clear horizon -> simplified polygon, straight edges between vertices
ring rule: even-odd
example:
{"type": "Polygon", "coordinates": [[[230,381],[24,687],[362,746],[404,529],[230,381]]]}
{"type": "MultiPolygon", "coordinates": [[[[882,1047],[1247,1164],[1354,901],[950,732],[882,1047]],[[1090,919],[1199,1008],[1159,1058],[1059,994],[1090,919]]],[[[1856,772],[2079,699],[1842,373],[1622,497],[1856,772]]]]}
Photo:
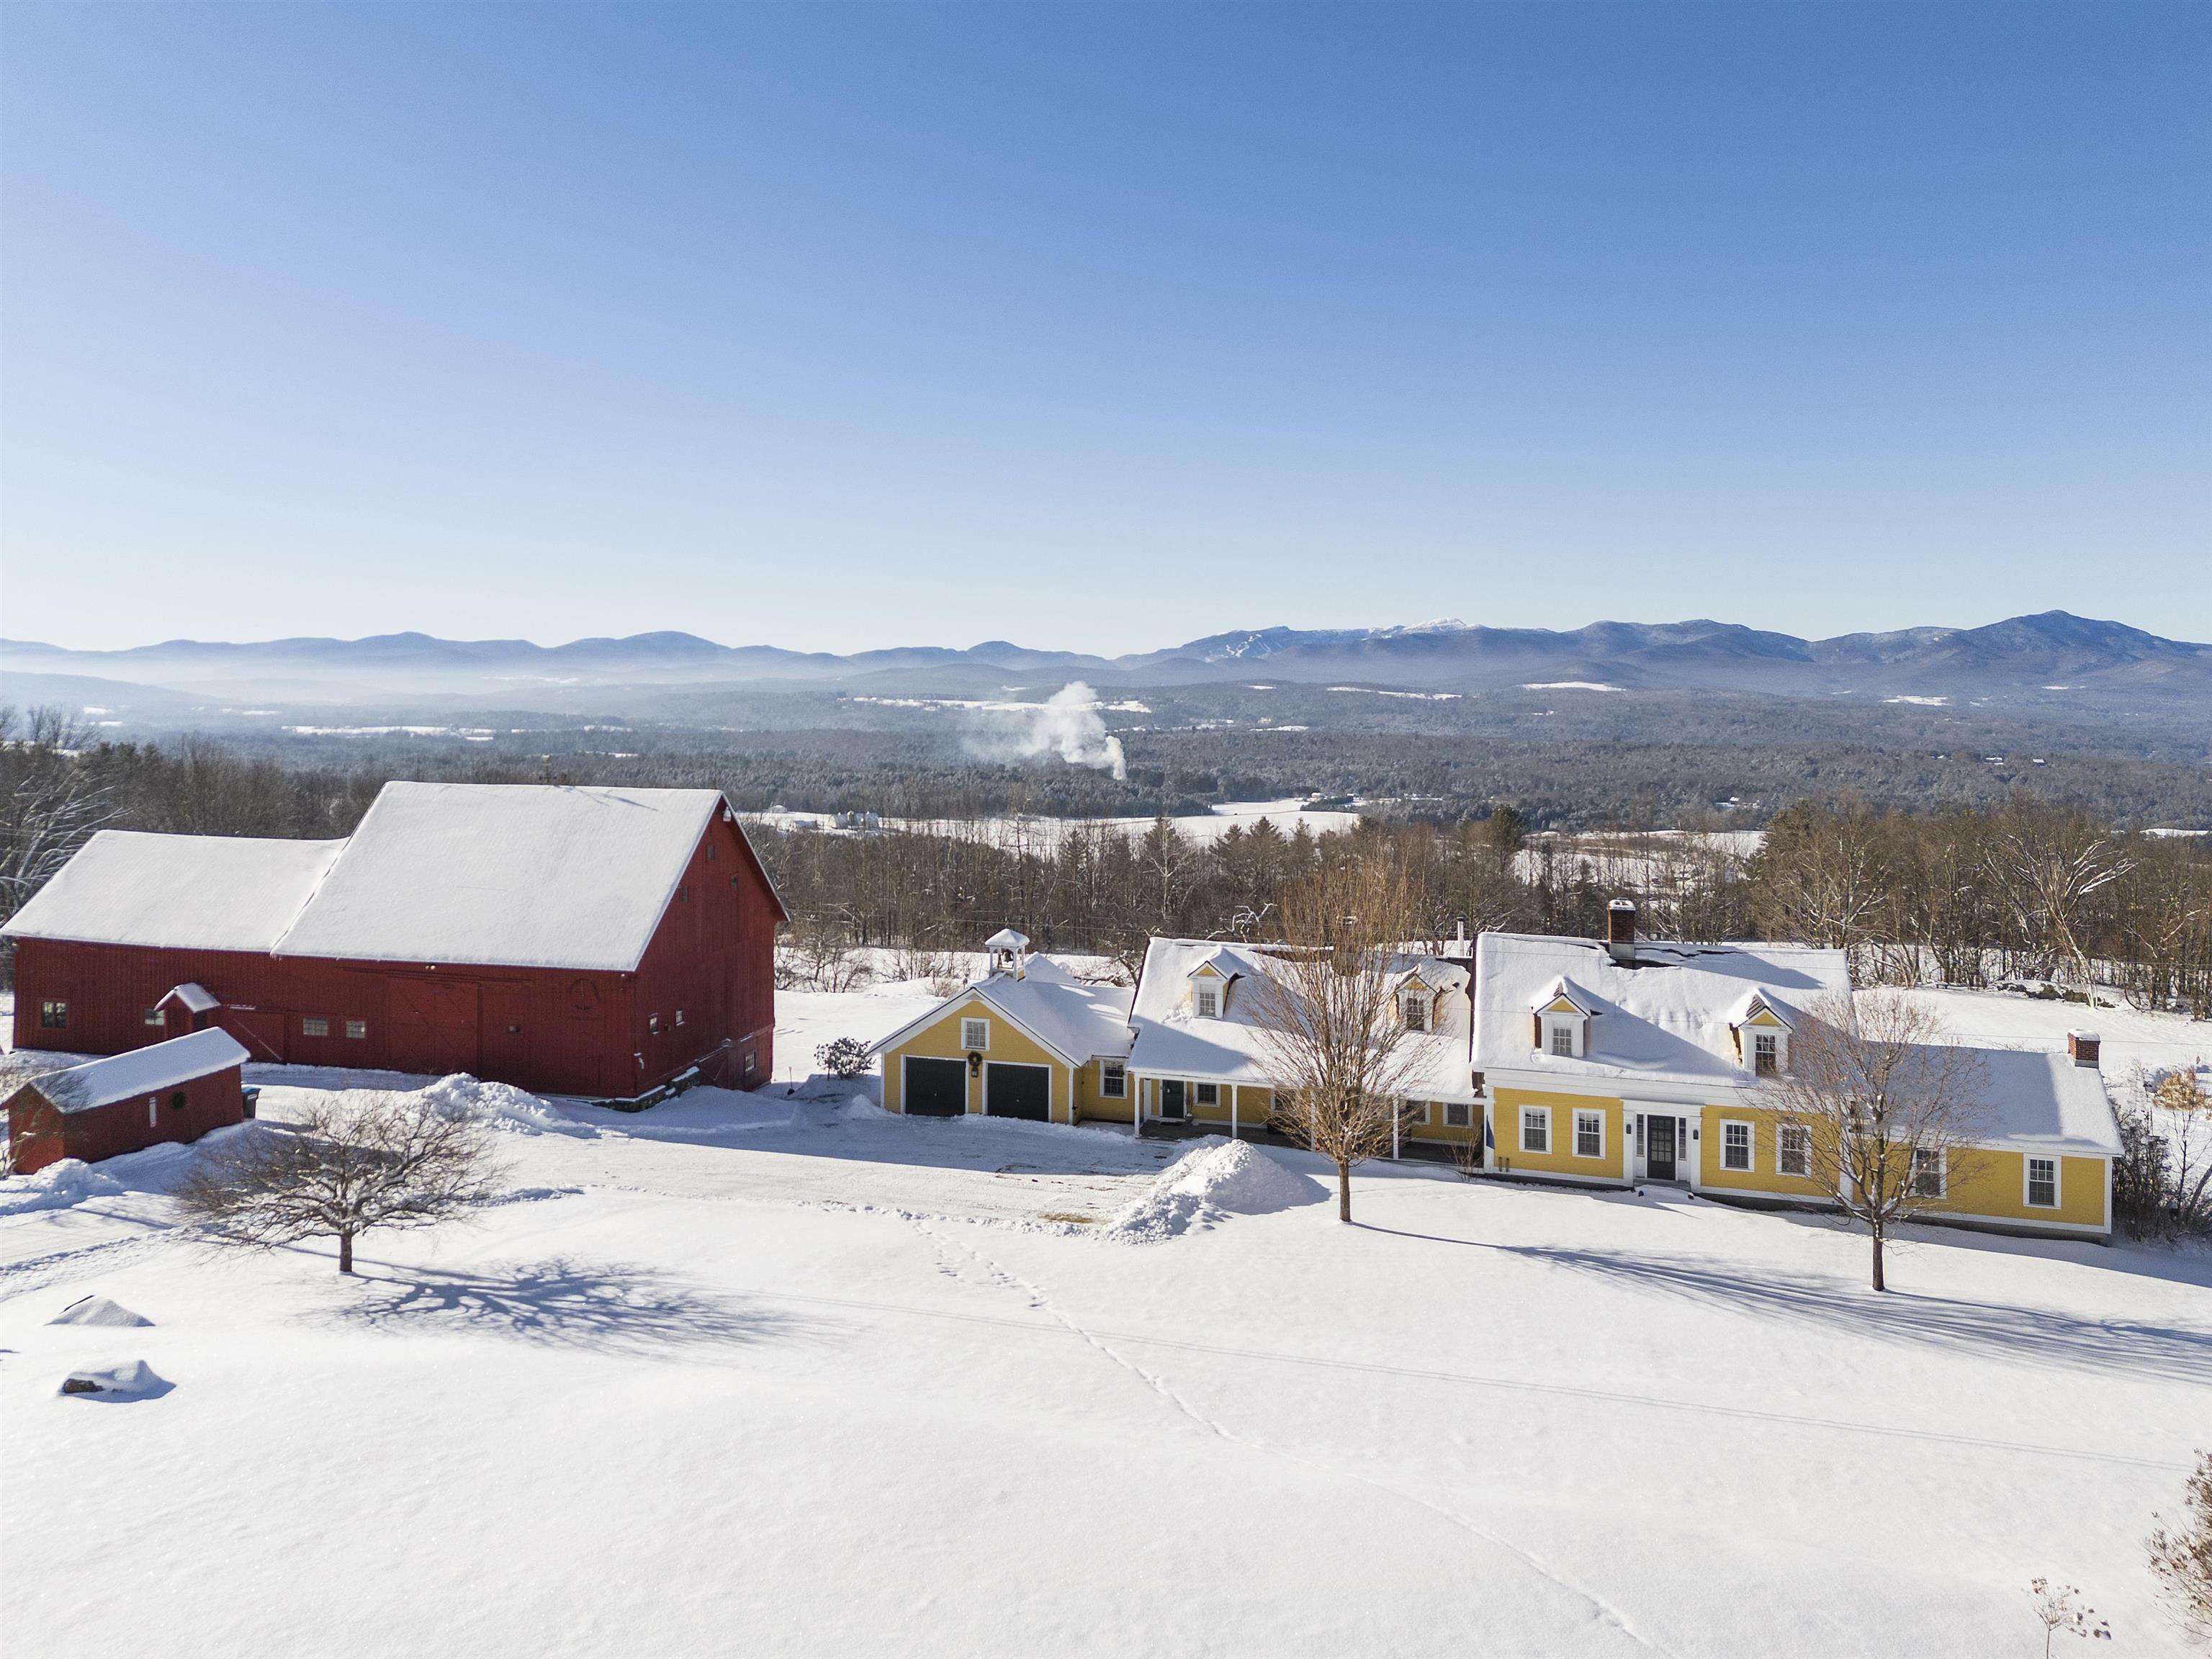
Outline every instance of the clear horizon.
{"type": "Polygon", "coordinates": [[[1986,623],[2052,609],[2212,641],[2212,107],[2202,95],[2212,10],[2197,4],[1225,6],[141,7],[15,3],[0,25],[0,635],[76,648],[404,632],[552,643],[656,630],[835,653],[998,639],[1114,657],[1239,628],[1718,619],[1809,637],[1986,623]]]}

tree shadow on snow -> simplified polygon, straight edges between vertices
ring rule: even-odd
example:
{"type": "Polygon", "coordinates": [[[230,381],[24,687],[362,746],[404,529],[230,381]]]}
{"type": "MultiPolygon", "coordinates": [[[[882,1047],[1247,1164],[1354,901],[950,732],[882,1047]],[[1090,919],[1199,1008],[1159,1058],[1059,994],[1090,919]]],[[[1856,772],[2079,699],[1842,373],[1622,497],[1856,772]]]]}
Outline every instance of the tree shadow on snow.
{"type": "Polygon", "coordinates": [[[817,1338],[823,1329],[815,1322],[732,1299],[649,1267],[557,1257],[501,1271],[466,1273],[422,1268],[395,1269],[366,1278],[360,1301],[330,1310],[323,1316],[337,1324],[422,1334],[455,1330],[486,1333],[548,1346],[605,1352],[677,1355],[678,1352],[817,1338]]]}
{"type": "Polygon", "coordinates": [[[1493,1245],[1477,1241],[1401,1232],[1398,1236],[1481,1249],[1556,1266],[1624,1285],[1720,1309],[1798,1324],[2075,1370],[2119,1372],[2185,1383],[2212,1382],[2212,1331],[2129,1320],[2084,1318],[2055,1309],[1972,1302],[1896,1290],[1881,1294],[1827,1277],[1766,1267],[1753,1272],[1717,1258],[1629,1255],[1554,1247],[1493,1245]]]}

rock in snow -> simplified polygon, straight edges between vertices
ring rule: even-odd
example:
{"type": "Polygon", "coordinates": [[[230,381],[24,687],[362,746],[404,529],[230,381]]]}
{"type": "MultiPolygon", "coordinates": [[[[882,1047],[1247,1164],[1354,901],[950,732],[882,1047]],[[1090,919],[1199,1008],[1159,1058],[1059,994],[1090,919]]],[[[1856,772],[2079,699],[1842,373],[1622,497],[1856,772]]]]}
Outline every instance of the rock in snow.
{"type": "Polygon", "coordinates": [[[54,1325],[105,1327],[149,1327],[153,1322],[105,1297],[88,1296],[70,1304],[47,1323],[54,1325]]]}
{"type": "Polygon", "coordinates": [[[155,1399],[169,1393],[174,1385],[159,1376],[144,1361],[131,1360],[107,1366],[74,1371],[63,1380],[59,1391],[64,1395],[118,1401],[155,1399]]]}
{"type": "Polygon", "coordinates": [[[1208,1136],[1159,1175],[1146,1193],[1115,1213],[1104,1232],[1126,1242],[1151,1242],[1171,1237],[1201,1226],[1208,1226],[1231,1213],[1264,1214],[1314,1200],[1318,1192],[1313,1182],[1288,1170],[1247,1142],[1208,1136]]]}

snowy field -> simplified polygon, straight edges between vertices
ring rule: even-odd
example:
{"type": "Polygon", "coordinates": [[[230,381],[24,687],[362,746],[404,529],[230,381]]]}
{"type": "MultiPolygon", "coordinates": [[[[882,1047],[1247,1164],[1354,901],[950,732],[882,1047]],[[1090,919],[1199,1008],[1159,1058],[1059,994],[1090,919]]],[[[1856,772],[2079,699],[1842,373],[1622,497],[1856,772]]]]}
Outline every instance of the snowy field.
{"type": "MultiPolygon", "coordinates": [[[[220,1251],[177,1233],[163,1193],[195,1153],[161,1148],[64,1182],[40,1176],[0,1185],[0,1529],[8,1651],[19,1656],[935,1654],[2033,1655],[2042,1650],[2024,1587],[2036,1575],[2079,1584],[2113,1626],[2118,1655],[2183,1651],[2151,1597],[2140,1540],[2212,1433],[2212,1257],[1925,1231],[1895,1255],[1891,1297],[1864,1291],[1864,1243],[1825,1224],[1704,1203],[1469,1184],[1438,1170],[1382,1165],[1356,1182],[1357,1227],[1340,1228],[1310,1160],[1216,1143],[1159,1186],[1182,1146],[1031,1124],[890,1119],[848,1085],[699,1092],[638,1116],[510,1099],[514,1195],[470,1225],[366,1238],[357,1281],[340,1280],[327,1245],[261,1256],[220,1251]],[[57,1395],[67,1371],[137,1360],[170,1388],[128,1402],[57,1395]],[[91,1293],[154,1322],[134,1328],[48,1322],[91,1293]]],[[[912,987],[780,998],[786,1062],[831,1036],[893,1030],[927,1000],[912,987]]],[[[2022,1041],[2081,1012],[1990,995],[1960,1006],[2022,1041]]],[[[2141,1015],[2129,1042],[2172,1064],[2208,1028],[2141,1015]]],[[[353,1075],[263,1071],[267,1115],[353,1075]]]]}

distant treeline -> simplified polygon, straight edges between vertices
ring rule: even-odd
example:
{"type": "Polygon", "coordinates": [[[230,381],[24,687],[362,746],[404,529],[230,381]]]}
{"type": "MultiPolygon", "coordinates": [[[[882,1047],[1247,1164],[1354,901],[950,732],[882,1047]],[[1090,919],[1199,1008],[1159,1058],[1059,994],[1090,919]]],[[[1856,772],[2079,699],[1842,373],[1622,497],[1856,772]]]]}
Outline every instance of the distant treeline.
{"type": "MultiPolygon", "coordinates": [[[[865,807],[891,816],[975,820],[951,834],[755,831],[756,841],[793,915],[793,940],[820,960],[850,945],[963,951],[1003,924],[1017,925],[1042,948],[1133,957],[1149,933],[1267,938],[1287,889],[1326,858],[1385,858],[1402,867],[1431,938],[1496,927],[1595,935],[1612,896],[1638,896],[1646,930],[1663,937],[1801,939],[1850,949],[1866,979],[1930,977],[1970,985],[2018,976],[2107,983],[2138,1000],[2212,1015],[2212,847],[2202,837],[2159,837],[2114,828],[2142,815],[2039,799],[2025,789],[1954,805],[1930,788],[1919,811],[1869,805],[1845,767],[1803,777],[1800,802],[1771,817],[1765,848],[1745,859],[1729,836],[1620,832],[1594,841],[1532,834],[1530,805],[1503,792],[1371,819],[1339,837],[1238,828],[1202,844],[1163,817],[1143,834],[1002,816],[1127,808],[1089,793],[1117,786],[1082,768],[971,768],[957,781],[883,775],[866,789],[856,749],[854,781],[813,797],[733,779],[729,750],[686,749],[532,756],[473,750],[363,756],[354,763],[296,766],[198,738],[164,745],[100,744],[53,711],[0,711],[0,914],[12,913],[97,828],[320,839],[349,834],[385,781],[396,775],[491,782],[553,781],[723,787],[743,806],[865,807]]],[[[1608,817],[1616,823],[1741,822],[1674,813],[1625,786],[1608,817]]],[[[1287,775],[1233,775],[1235,795],[1291,794],[1287,775]]],[[[1408,770],[1401,793],[1423,794],[1427,774],[1408,770]]],[[[1407,738],[1416,750],[1449,744],[1407,738]]],[[[1627,763],[1604,750],[1592,764],[1627,763]]]]}

